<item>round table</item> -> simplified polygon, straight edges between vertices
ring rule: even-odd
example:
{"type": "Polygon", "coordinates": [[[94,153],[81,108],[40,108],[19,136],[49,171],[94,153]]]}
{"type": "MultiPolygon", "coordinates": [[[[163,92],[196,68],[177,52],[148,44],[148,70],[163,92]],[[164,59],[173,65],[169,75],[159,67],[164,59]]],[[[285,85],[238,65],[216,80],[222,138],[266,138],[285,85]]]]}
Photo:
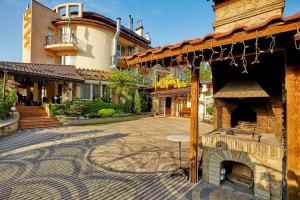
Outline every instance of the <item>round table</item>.
{"type": "Polygon", "coordinates": [[[167,136],[167,140],[174,141],[179,143],[179,168],[174,171],[170,176],[175,176],[179,175],[186,176],[186,174],[183,168],[182,169],[181,160],[181,143],[184,142],[189,142],[190,140],[190,136],[188,135],[169,135],[171,136],[167,136]]]}

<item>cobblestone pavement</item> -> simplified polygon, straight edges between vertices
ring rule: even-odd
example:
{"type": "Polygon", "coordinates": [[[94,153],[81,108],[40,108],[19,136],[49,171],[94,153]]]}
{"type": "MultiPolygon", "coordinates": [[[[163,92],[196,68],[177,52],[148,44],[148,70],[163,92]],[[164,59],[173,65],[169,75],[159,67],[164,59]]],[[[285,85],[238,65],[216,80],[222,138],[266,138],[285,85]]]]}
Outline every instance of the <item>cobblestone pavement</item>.
{"type": "MultiPolygon", "coordinates": [[[[178,165],[178,144],[166,140],[166,136],[172,134],[189,134],[189,121],[178,119],[152,118],[145,118],[140,120],[95,126],[78,126],[34,129],[21,130],[10,136],[0,139],[0,199],[76,199],[178,199],[193,186],[182,177],[171,178],[167,175],[178,165]]],[[[188,144],[183,144],[184,158],[184,164],[187,164],[188,154],[188,144]]],[[[211,126],[206,124],[200,124],[200,132],[207,132],[211,130],[211,126]]]]}

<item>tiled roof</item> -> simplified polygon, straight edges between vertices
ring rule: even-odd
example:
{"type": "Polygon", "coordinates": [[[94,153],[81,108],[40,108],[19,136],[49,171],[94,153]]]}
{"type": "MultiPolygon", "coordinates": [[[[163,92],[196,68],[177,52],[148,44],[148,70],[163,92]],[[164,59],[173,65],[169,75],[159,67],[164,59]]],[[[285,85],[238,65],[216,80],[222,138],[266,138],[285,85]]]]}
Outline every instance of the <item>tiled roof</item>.
{"type": "Polygon", "coordinates": [[[156,97],[172,97],[181,96],[185,96],[191,92],[191,87],[184,87],[186,88],[167,89],[163,90],[155,91],[151,93],[151,96],[156,97]]]}
{"type": "Polygon", "coordinates": [[[70,81],[78,82],[82,82],[85,80],[79,76],[76,72],[76,70],[75,66],[69,65],[64,65],[44,64],[28,63],[6,62],[0,62],[0,70],[2,71],[6,71],[13,74],[20,75],[28,76],[32,77],[36,77],[44,79],[54,79],[70,81]]]}
{"type": "MultiPolygon", "coordinates": [[[[282,25],[287,24],[298,23],[298,27],[300,28],[300,22],[299,24],[300,16],[300,12],[288,17],[276,16],[271,17],[263,22],[248,27],[244,26],[238,25],[231,30],[227,32],[221,33],[210,33],[206,35],[202,38],[197,38],[190,40],[185,40],[181,42],[171,45],[160,46],[143,52],[137,52],[131,56],[127,56],[121,57],[126,60],[131,60],[138,57],[138,58],[145,57],[148,55],[153,55],[151,56],[167,51],[176,50],[181,48],[182,49],[187,46],[194,46],[198,45],[198,46],[203,44],[207,41],[211,41],[213,40],[217,42],[219,42],[224,38],[228,38],[226,37],[232,36],[236,33],[244,32],[245,33],[255,32],[257,30],[261,30],[265,29],[269,27],[273,27],[282,25]]],[[[279,30],[282,32],[289,31],[291,30],[286,30],[282,29],[284,30],[279,30]]],[[[296,24],[293,28],[295,31],[297,28],[296,24]]],[[[214,46],[218,46],[214,42],[214,46]]],[[[205,46],[204,49],[206,49],[205,46]]]]}
{"type": "Polygon", "coordinates": [[[81,69],[76,69],[76,71],[83,79],[88,80],[92,80],[105,81],[109,79],[109,77],[111,74],[110,72],[98,70],[81,69]]]}

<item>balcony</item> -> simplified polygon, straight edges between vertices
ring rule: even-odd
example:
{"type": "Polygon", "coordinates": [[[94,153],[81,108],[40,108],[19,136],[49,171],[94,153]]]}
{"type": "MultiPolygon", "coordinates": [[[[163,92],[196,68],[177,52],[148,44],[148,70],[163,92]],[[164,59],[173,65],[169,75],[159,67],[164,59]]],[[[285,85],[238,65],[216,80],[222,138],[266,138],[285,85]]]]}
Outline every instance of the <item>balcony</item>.
{"type": "Polygon", "coordinates": [[[45,49],[56,51],[71,51],[76,52],[78,48],[77,46],[78,42],[77,39],[74,34],[63,34],[61,35],[54,35],[46,36],[46,42],[45,49]]]}

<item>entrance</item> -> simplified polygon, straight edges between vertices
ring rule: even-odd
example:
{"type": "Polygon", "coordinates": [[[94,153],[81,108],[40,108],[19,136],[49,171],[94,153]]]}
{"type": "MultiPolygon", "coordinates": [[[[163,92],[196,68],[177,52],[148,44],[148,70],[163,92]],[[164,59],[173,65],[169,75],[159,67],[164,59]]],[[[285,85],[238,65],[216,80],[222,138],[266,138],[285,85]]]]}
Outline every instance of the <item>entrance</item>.
{"type": "Polygon", "coordinates": [[[172,107],[172,98],[170,97],[166,97],[165,115],[167,116],[171,116],[172,110],[171,105],[172,107]]]}

